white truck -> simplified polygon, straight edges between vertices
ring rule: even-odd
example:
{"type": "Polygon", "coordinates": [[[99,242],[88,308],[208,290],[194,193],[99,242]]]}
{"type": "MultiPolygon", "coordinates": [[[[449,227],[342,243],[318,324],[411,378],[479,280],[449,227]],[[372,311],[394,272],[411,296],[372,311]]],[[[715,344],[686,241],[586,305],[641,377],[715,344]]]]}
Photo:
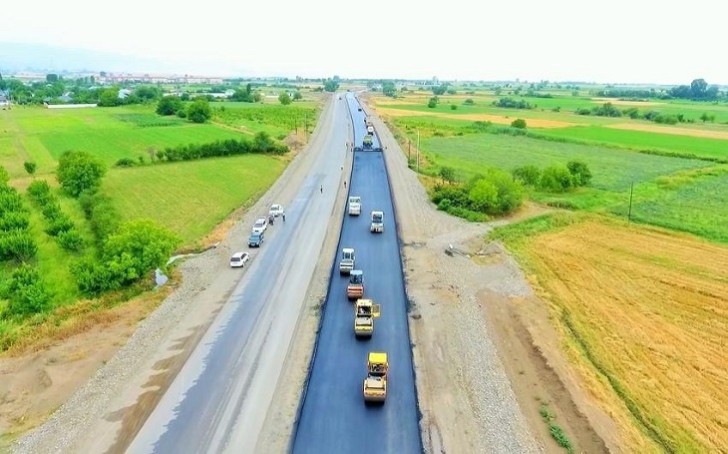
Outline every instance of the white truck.
{"type": "Polygon", "coordinates": [[[350,196],[348,204],[348,214],[353,216],[357,216],[361,214],[361,197],[357,196],[350,196]]]}
{"type": "Polygon", "coordinates": [[[383,233],[384,226],[383,223],[383,217],[384,215],[382,211],[371,211],[371,217],[370,232],[375,233],[383,233]]]}
{"type": "Polygon", "coordinates": [[[340,275],[349,275],[354,268],[355,264],[355,252],[353,248],[343,248],[341,260],[339,265],[340,275]]]}

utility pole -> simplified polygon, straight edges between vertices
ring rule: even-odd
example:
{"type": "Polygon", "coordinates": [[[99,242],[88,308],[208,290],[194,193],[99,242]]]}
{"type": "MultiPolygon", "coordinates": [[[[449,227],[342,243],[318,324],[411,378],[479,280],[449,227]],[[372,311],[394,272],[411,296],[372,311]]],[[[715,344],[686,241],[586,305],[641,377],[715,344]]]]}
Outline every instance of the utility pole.
{"type": "Polygon", "coordinates": [[[307,119],[307,115],[308,114],[304,113],[304,126],[305,136],[307,140],[308,138],[308,134],[307,119]]]}
{"type": "Polygon", "coordinates": [[[419,173],[419,165],[420,145],[420,134],[418,129],[417,134],[417,157],[416,172],[419,173]]]}
{"type": "Polygon", "coordinates": [[[633,188],[634,184],[633,182],[631,183],[630,192],[629,204],[628,215],[628,222],[631,222],[632,201],[633,199],[633,188]]]}

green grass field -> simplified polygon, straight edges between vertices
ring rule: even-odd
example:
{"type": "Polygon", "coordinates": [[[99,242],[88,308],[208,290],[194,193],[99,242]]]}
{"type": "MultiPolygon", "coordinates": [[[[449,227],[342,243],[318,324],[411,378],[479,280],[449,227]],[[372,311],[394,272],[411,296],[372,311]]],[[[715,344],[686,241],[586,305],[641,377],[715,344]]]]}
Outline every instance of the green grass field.
{"type": "Polygon", "coordinates": [[[120,169],[115,169],[107,174],[103,183],[102,192],[112,197],[115,205],[123,220],[149,218],[157,221],[179,235],[186,246],[191,246],[234,210],[255,200],[276,180],[287,164],[284,159],[260,155],[241,156],[120,169]]]}

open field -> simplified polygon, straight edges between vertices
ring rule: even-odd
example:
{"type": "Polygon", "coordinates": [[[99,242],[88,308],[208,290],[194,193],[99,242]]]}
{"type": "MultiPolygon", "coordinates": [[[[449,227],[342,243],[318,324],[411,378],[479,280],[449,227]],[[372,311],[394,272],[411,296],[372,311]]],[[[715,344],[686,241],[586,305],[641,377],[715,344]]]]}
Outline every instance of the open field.
{"type": "Polygon", "coordinates": [[[186,246],[191,246],[205,235],[234,210],[255,200],[276,180],[287,164],[285,158],[261,155],[247,155],[190,162],[183,162],[114,170],[105,177],[102,192],[113,198],[113,203],[124,220],[143,218],[154,219],[180,236],[186,246]]]}
{"type": "Polygon", "coordinates": [[[543,218],[495,231],[495,237],[503,239],[518,254],[544,299],[548,301],[568,351],[590,392],[620,425],[626,452],[721,452],[728,444],[728,369],[725,341],[728,330],[728,248],[703,242],[695,238],[588,216],[585,220],[543,218]]]}

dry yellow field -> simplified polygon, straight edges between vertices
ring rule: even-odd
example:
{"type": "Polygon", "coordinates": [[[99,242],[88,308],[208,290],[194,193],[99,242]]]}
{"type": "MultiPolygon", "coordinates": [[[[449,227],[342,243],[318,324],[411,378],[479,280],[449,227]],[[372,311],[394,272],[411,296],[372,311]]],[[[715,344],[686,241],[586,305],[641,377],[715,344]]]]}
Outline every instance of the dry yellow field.
{"type": "Polygon", "coordinates": [[[727,452],[728,446],[728,248],[657,230],[589,219],[557,231],[541,234],[518,248],[534,274],[532,278],[544,299],[550,302],[570,356],[592,395],[617,422],[626,452],[727,452]]]}
{"type": "Polygon", "coordinates": [[[623,100],[611,98],[597,97],[593,97],[592,100],[598,102],[608,102],[614,105],[625,106],[634,106],[638,107],[643,106],[655,106],[665,104],[661,102],[643,101],[637,101],[623,100]]]}
{"type": "Polygon", "coordinates": [[[498,124],[510,125],[515,118],[523,118],[529,127],[538,128],[561,128],[578,125],[577,124],[563,121],[533,118],[518,116],[511,118],[505,116],[486,114],[449,114],[438,112],[432,112],[414,111],[402,109],[377,107],[377,111],[380,115],[393,117],[410,116],[436,116],[440,118],[449,118],[461,120],[480,121],[488,121],[498,124]]]}
{"type": "Polygon", "coordinates": [[[664,126],[654,125],[639,123],[619,123],[606,126],[610,128],[629,130],[667,134],[719,139],[724,140],[728,140],[728,132],[724,131],[701,129],[696,129],[684,127],[664,126]]]}

